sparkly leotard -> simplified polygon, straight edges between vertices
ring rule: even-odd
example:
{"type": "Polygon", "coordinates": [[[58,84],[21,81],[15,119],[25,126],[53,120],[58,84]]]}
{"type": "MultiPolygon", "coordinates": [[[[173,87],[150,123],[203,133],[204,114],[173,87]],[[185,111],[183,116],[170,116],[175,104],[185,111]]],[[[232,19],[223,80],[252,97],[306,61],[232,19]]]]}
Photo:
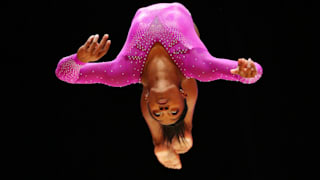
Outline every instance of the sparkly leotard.
{"type": "Polygon", "coordinates": [[[262,76],[262,68],[258,63],[254,63],[258,72],[256,76],[252,78],[244,78],[238,75],[231,74],[230,71],[238,66],[238,62],[232,60],[217,58],[212,56],[198,36],[194,28],[194,24],[190,12],[182,5],[178,3],[161,3],[138,9],[132,21],[126,41],[121,51],[116,58],[112,61],[96,63],[84,63],[79,60],[75,54],[62,58],[58,64],[55,72],[57,77],[61,80],[70,83],[86,84],[93,83],[100,83],[116,87],[121,87],[137,83],[141,83],[141,76],[149,51],[156,42],[160,43],[167,51],[171,58],[186,78],[194,78],[198,80],[207,82],[219,79],[238,81],[248,84],[256,82],[262,76]]]}

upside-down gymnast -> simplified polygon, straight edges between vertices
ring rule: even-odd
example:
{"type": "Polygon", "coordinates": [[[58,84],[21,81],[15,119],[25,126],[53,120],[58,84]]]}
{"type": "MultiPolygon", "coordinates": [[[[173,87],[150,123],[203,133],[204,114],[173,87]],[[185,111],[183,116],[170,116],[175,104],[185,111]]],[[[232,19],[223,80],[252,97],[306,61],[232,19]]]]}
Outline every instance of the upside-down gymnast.
{"type": "Polygon", "coordinates": [[[237,61],[213,57],[200,39],[200,35],[189,11],[181,3],[161,3],[138,9],[133,19],[126,41],[121,51],[114,60],[105,62],[93,63],[103,57],[109,49],[111,42],[107,33],[98,43],[99,35],[91,35],[85,44],[81,46],[75,54],[63,58],[59,61],[55,73],[60,80],[75,84],[85,84],[100,83],[115,87],[122,87],[132,84],[139,83],[143,85],[143,89],[140,102],[142,114],[150,130],[154,146],[154,153],[161,164],[168,168],[177,169],[182,168],[179,154],[185,153],[193,146],[192,129],[192,120],[198,93],[196,80],[203,82],[207,82],[221,79],[241,82],[247,84],[254,83],[262,76],[262,67],[250,59],[239,58],[237,61]]]}

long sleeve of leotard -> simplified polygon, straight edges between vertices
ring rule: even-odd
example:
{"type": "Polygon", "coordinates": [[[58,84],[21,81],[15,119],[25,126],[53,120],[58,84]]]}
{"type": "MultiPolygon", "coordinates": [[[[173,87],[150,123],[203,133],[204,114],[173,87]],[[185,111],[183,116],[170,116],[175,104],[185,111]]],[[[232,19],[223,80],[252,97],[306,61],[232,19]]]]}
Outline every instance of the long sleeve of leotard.
{"type": "Polygon", "coordinates": [[[191,15],[187,9],[182,5],[178,3],[161,3],[138,10],[131,24],[127,38],[123,48],[115,60],[106,62],[90,63],[83,63],[78,59],[76,54],[62,58],[58,64],[56,71],[57,78],[69,83],[83,84],[100,83],[116,87],[120,87],[141,82],[141,77],[149,52],[155,43],[160,43],[166,49],[172,60],[180,70],[186,78],[194,78],[200,81],[212,81],[220,79],[235,81],[239,81],[246,84],[254,83],[262,76],[262,68],[258,63],[254,63],[257,69],[257,75],[252,78],[244,78],[239,75],[231,74],[230,70],[235,68],[239,65],[237,61],[213,57],[207,49],[196,33],[191,15]]]}
{"type": "Polygon", "coordinates": [[[118,64],[121,58],[120,54],[115,60],[106,62],[92,63],[83,63],[77,58],[77,54],[72,55],[68,56],[61,59],[58,64],[55,73],[58,78],[63,81],[74,84],[88,84],[99,83],[115,87],[120,87],[128,85],[134,83],[136,83],[134,78],[131,79],[126,75],[127,71],[123,71],[124,67],[123,68],[118,64]]]}
{"type": "Polygon", "coordinates": [[[196,79],[200,81],[206,81],[204,82],[212,81],[220,79],[232,81],[239,81],[245,84],[250,84],[254,83],[259,80],[262,75],[263,71],[262,67],[258,63],[254,63],[257,70],[256,76],[252,78],[244,78],[239,75],[230,73],[230,70],[238,67],[238,61],[231,60],[227,59],[217,58],[211,55],[206,49],[200,48],[196,48],[191,50],[191,55],[192,59],[188,59],[193,63],[188,63],[186,68],[190,70],[191,73],[188,73],[189,76],[196,79]]]}

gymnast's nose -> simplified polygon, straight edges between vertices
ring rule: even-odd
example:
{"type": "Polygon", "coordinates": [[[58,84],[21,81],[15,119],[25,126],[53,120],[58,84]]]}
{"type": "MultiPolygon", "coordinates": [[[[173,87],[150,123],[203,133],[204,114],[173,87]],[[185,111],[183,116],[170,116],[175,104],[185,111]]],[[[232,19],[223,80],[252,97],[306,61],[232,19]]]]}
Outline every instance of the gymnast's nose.
{"type": "Polygon", "coordinates": [[[159,106],[160,111],[166,111],[170,108],[168,106],[159,106]]]}
{"type": "Polygon", "coordinates": [[[168,99],[159,99],[158,102],[158,104],[163,105],[167,103],[168,101],[168,99]]]}

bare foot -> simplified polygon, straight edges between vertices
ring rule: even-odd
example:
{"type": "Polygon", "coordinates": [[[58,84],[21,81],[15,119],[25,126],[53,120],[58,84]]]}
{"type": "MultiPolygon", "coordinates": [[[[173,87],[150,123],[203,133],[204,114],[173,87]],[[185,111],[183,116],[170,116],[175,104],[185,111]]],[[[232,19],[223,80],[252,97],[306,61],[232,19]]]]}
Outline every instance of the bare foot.
{"type": "Polygon", "coordinates": [[[175,169],[181,169],[182,167],[181,161],[180,160],[180,156],[170,147],[165,146],[167,145],[157,145],[154,150],[156,156],[159,162],[163,165],[168,168],[175,169]]]}
{"type": "Polygon", "coordinates": [[[184,141],[179,142],[177,138],[174,138],[172,142],[172,147],[176,153],[181,154],[188,152],[191,148],[193,144],[193,139],[191,133],[192,132],[186,131],[185,132],[185,137],[184,141]]]}

